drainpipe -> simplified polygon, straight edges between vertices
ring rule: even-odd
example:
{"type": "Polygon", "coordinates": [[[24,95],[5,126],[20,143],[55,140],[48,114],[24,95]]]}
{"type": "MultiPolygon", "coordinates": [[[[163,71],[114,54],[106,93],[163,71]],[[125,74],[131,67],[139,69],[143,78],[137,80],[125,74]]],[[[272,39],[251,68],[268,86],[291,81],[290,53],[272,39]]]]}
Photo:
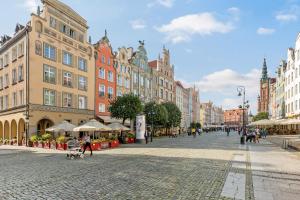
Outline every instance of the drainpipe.
{"type": "Polygon", "coordinates": [[[26,130],[25,128],[26,133],[25,140],[26,146],[28,146],[29,126],[29,56],[30,52],[29,45],[29,32],[31,31],[31,27],[28,26],[26,29],[26,109],[25,113],[26,117],[25,120],[26,130]]]}

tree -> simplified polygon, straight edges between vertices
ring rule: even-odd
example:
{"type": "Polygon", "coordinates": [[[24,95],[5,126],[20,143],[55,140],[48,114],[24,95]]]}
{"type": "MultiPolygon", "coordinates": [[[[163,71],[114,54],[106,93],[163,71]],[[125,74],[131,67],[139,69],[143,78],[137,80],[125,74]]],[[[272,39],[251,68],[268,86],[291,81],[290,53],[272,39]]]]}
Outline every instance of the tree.
{"type": "Polygon", "coordinates": [[[181,121],[181,112],[177,106],[177,105],[172,102],[167,102],[162,104],[166,109],[168,113],[168,121],[166,125],[167,125],[167,128],[176,127],[180,125],[181,121]]]}
{"type": "Polygon", "coordinates": [[[144,112],[146,116],[146,120],[147,124],[151,124],[152,126],[152,122],[155,127],[160,126],[165,126],[168,121],[168,113],[166,109],[163,105],[158,104],[154,102],[150,102],[146,104],[144,108],[144,112]]]}
{"type": "Polygon", "coordinates": [[[201,125],[198,121],[196,124],[196,128],[201,128],[201,125]]]}
{"type": "Polygon", "coordinates": [[[269,114],[267,113],[269,112],[261,112],[259,113],[253,117],[253,121],[256,121],[264,119],[268,119],[269,114]]]}
{"type": "Polygon", "coordinates": [[[136,96],[132,94],[125,94],[124,96],[118,97],[111,102],[110,113],[111,111],[111,116],[118,119],[122,119],[123,121],[122,123],[124,124],[127,118],[128,119],[133,120],[141,111],[142,113],[143,108],[142,104],[139,98],[136,96]]]}

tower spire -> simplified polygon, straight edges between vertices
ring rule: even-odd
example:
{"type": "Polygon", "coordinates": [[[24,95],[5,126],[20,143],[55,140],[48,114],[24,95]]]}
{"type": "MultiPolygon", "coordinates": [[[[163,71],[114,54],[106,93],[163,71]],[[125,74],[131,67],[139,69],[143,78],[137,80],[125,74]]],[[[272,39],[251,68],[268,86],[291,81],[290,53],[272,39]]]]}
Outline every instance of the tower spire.
{"type": "Polygon", "coordinates": [[[262,71],[262,75],[261,79],[263,80],[267,80],[268,78],[267,66],[266,62],[266,58],[264,58],[262,71]]]}

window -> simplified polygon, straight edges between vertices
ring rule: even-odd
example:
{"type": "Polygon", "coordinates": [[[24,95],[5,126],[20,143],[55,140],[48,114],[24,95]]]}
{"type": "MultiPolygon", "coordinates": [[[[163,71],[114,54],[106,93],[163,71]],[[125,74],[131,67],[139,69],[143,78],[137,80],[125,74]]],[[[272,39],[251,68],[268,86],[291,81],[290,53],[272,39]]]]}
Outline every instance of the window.
{"type": "Polygon", "coordinates": [[[102,55],[102,63],[105,63],[105,57],[106,56],[102,55]]]}
{"type": "Polygon", "coordinates": [[[20,105],[24,105],[24,90],[20,90],[19,92],[20,104],[20,105]]]}
{"type": "Polygon", "coordinates": [[[24,54],[24,42],[21,42],[18,46],[18,57],[25,55],[24,54]]]}
{"type": "Polygon", "coordinates": [[[0,110],[3,110],[3,97],[1,95],[0,100],[0,110]]]}
{"type": "Polygon", "coordinates": [[[64,72],[63,75],[63,85],[68,87],[72,87],[72,73],[70,72],[64,72]]]}
{"type": "Polygon", "coordinates": [[[163,86],[163,81],[164,80],[160,79],[160,86],[163,86]]]}
{"type": "Polygon", "coordinates": [[[68,108],[72,107],[72,94],[68,93],[63,93],[63,107],[68,107],[68,108]]]}
{"type": "Polygon", "coordinates": [[[79,76],[78,80],[79,86],[78,84],[78,89],[83,90],[87,90],[87,81],[86,77],[80,76],[79,76]]]}
{"type": "Polygon", "coordinates": [[[37,40],[35,43],[35,51],[36,55],[42,56],[42,43],[41,42],[37,40]]]}
{"type": "Polygon", "coordinates": [[[136,73],[133,73],[134,83],[137,83],[138,81],[138,77],[136,73]]]}
{"type": "Polygon", "coordinates": [[[56,59],[56,48],[46,43],[44,43],[44,57],[55,61],[56,59]]]}
{"type": "Polygon", "coordinates": [[[108,98],[111,99],[113,98],[113,88],[112,87],[108,87],[108,98]]]}
{"type": "Polygon", "coordinates": [[[12,48],[12,61],[15,61],[17,58],[17,46],[16,46],[12,48]]]}
{"type": "Polygon", "coordinates": [[[83,35],[81,34],[79,34],[78,40],[81,42],[83,42],[83,35]]]}
{"type": "Polygon", "coordinates": [[[0,58],[0,69],[4,68],[3,67],[3,58],[0,58]]]}
{"type": "Polygon", "coordinates": [[[146,88],[150,89],[148,88],[150,88],[150,83],[149,79],[145,78],[145,82],[146,88]]]}
{"type": "Polygon", "coordinates": [[[17,92],[14,92],[12,96],[12,105],[13,107],[17,106],[17,92]]]}
{"type": "Polygon", "coordinates": [[[87,71],[87,61],[84,59],[79,57],[78,60],[78,66],[79,70],[86,71],[87,71]]]}
{"type": "Polygon", "coordinates": [[[113,82],[114,82],[113,79],[113,72],[112,71],[108,71],[108,81],[113,82]]]}
{"type": "Polygon", "coordinates": [[[105,112],[105,104],[101,103],[99,103],[99,112],[105,112]]]}
{"type": "Polygon", "coordinates": [[[18,80],[19,82],[24,80],[23,73],[24,75],[23,70],[23,65],[19,65],[18,70],[18,80]]]}
{"type": "Polygon", "coordinates": [[[4,67],[6,67],[9,63],[9,53],[8,53],[4,55],[4,67]]]}
{"type": "Polygon", "coordinates": [[[4,89],[3,88],[3,77],[1,75],[0,80],[0,90],[4,89]]]}
{"type": "Polygon", "coordinates": [[[48,65],[44,65],[44,82],[55,84],[56,82],[56,70],[55,68],[48,65]]]}
{"type": "Polygon", "coordinates": [[[140,85],[143,86],[144,86],[144,77],[142,76],[140,76],[140,85]]]}
{"type": "Polygon", "coordinates": [[[117,82],[118,86],[122,86],[122,77],[123,76],[119,75],[117,77],[117,82]]]}
{"type": "Polygon", "coordinates": [[[4,87],[8,87],[9,85],[9,75],[7,74],[5,74],[5,79],[4,83],[5,83],[4,87]]]}
{"type": "Polygon", "coordinates": [[[165,99],[168,100],[168,92],[166,91],[165,95],[165,99]]]}
{"type": "Polygon", "coordinates": [[[63,64],[71,66],[72,64],[72,56],[73,58],[72,54],[69,53],[64,51],[63,54],[63,64]]]}
{"type": "Polygon", "coordinates": [[[81,109],[87,109],[87,97],[83,96],[79,96],[78,99],[78,108],[81,109]]]}
{"type": "Polygon", "coordinates": [[[119,89],[117,92],[117,96],[119,97],[122,96],[122,93],[119,89]]]}
{"type": "Polygon", "coordinates": [[[104,97],[105,95],[105,85],[101,84],[99,86],[99,95],[100,97],[104,97]]]}
{"type": "Polygon", "coordinates": [[[137,90],[135,88],[133,91],[133,94],[137,96],[137,90]]]}
{"type": "Polygon", "coordinates": [[[12,84],[16,84],[17,82],[17,78],[16,69],[13,69],[12,72],[12,84]]]}
{"type": "Polygon", "coordinates": [[[4,109],[8,109],[9,105],[9,96],[7,95],[5,95],[4,99],[4,103],[3,103],[4,105],[4,109]]]}
{"type": "Polygon", "coordinates": [[[107,64],[110,65],[111,63],[110,62],[110,58],[107,59],[107,64]]]}
{"type": "Polygon", "coordinates": [[[160,98],[163,98],[163,89],[160,89],[160,98]]]}
{"type": "Polygon", "coordinates": [[[130,87],[130,81],[127,77],[125,80],[125,86],[128,90],[130,87]]]}
{"type": "Polygon", "coordinates": [[[99,78],[104,79],[105,79],[105,69],[104,68],[100,68],[99,71],[99,78]]]}
{"type": "Polygon", "coordinates": [[[50,16],[50,27],[54,28],[55,29],[56,29],[57,21],[56,19],[50,16]]]}
{"type": "Polygon", "coordinates": [[[55,106],[55,92],[54,90],[44,89],[44,105],[53,106],[55,106]]]}

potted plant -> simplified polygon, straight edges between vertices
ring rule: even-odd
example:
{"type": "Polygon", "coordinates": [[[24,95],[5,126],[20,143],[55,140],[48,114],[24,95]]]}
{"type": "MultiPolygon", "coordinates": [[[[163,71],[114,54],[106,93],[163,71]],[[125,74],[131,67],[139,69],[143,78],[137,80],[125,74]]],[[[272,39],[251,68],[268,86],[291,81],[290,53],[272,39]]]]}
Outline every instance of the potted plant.
{"type": "Polygon", "coordinates": [[[38,136],[36,135],[32,135],[30,138],[30,142],[32,142],[32,146],[34,147],[38,147],[38,136]]]}
{"type": "Polygon", "coordinates": [[[41,136],[38,136],[38,147],[40,148],[44,148],[44,142],[41,136]]]}
{"type": "Polygon", "coordinates": [[[52,138],[50,142],[50,148],[52,149],[56,149],[57,147],[57,143],[55,138],[52,138]]]}
{"type": "Polygon", "coordinates": [[[98,139],[94,139],[96,140],[92,140],[92,144],[91,144],[93,152],[94,151],[99,151],[101,148],[101,141],[98,139]]]}
{"type": "Polygon", "coordinates": [[[110,148],[114,148],[119,146],[119,141],[116,136],[112,136],[111,135],[109,144],[110,148]]]}
{"type": "Polygon", "coordinates": [[[44,143],[44,148],[49,149],[50,149],[51,145],[50,140],[51,142],[52,136],[52,135],[48,133],[46,133],[42,135],[42,139],[44,143]]]}
{"type": "Polygon", "coordinates": [[[106,138],[103,137],[98,139],[100,143],[101,149],[105,149],[110,147],[109,142],[106,138]]]}
{"type": "Polygon", "coordinates": [[[4,144],[3,143],[3,139],[1,137],[0,139],[0,145],[4,144]]]}
{"type": "Polygon", "coordinates": [[[134,143],[135,141],[135,135],[131,133],[130,132],[127,136],[127,143],[134,143]]]}
{"type": "Polygon", "coordinates": [[[17,145],[17,138],[15,136],[12,140],[12,145],[17,145]]]}
{"type": "Polygon", "coordinates": [[[60,150],[66,150],[67,148],[67,146],[65,136],[60,136],[56,139],[57,145],[57,149],[60,150]]]}

